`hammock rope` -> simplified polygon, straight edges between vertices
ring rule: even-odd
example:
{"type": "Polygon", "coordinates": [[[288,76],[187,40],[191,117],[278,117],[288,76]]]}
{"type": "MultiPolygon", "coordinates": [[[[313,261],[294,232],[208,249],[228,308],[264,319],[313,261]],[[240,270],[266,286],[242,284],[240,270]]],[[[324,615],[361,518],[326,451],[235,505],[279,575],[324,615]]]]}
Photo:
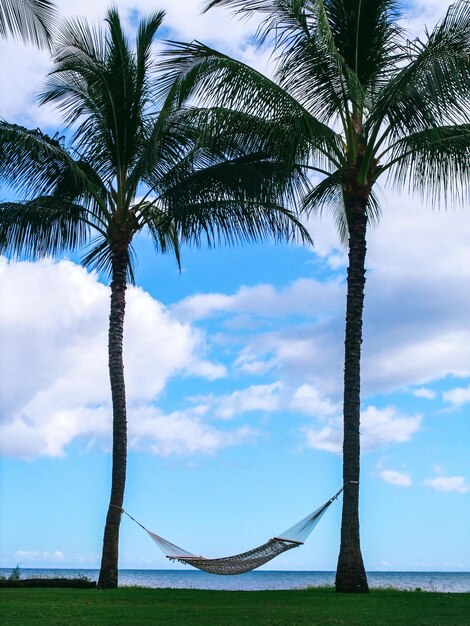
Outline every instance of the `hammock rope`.
{"type": "Polygon", "coordinates": [[[231,556],[219,558],[207,558],[196,555],[172,543],[149,530],[123,509],[121,511],[148,533],[148,534],[169,560],[189,565],[209,573],[224,575],[231,575],[244,573],[257,568],[286,551],[303,545],[306,540],[327,510],[338,497],[348,484],[355,481],[349,481],[331,498],[323,505],[288,529],[259,546],[251,550],[231,556]]]}

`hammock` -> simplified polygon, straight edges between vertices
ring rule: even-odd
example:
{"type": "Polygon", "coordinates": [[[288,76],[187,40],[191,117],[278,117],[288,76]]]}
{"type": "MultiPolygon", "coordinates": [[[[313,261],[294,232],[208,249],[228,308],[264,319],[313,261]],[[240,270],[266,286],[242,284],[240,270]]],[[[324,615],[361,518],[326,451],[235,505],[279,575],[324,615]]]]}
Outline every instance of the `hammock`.
{"type": "Polygon", "coordinates": [[[195,555],[183,549],[150,531],[136,520],[123,509],[120,510],[145,530],[169,560],[187,564],[209,573],[224,575],[231,575],[244,573],[257,568],[284,552],[291,549],[302,545],[310,534],[328,508],[338,497],[348,483],[346,483],[332,498],[315,511],[284,532],[256,548],[236,555],[220,558],[207,558],[195,555]]]}

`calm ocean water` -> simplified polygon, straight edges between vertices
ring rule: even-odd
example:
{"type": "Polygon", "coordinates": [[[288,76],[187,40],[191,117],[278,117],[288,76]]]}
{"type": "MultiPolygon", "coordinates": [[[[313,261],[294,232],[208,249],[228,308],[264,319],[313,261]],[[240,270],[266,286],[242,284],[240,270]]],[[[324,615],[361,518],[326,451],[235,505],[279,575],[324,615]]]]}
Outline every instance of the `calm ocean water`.
{"type": "MultiPolygon", "coordinates": [[[[236,576],[218,576],[198,571],[178,570],[120,570],[119,584],[123,586],[135,585],[152,588],[173,588],[225,590],[255,590],[298,589],[310,587],[334,585],[334,572],[288,571],[256,571],[236,576]]],[[[418,588],[427,591],[470,593],[470,572],[368,572],[369,587],[394,588],[404,590],[414,590],[418,588]]],[[[74,577],[85,576],[92,580],[97,580],[98,570],[76,569],[32,569],[20,568],[21,578],[40,577],[74,577]]],[[[8,576],[12,569],[0,569],[0,575],[8,576]]]]}

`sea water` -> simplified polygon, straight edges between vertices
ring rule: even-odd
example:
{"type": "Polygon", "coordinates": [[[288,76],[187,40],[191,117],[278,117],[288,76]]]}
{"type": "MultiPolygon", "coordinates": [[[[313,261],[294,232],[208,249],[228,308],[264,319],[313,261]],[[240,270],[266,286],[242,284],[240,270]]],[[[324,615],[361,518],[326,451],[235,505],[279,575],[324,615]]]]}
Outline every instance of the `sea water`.
{"type": "MultiPolygon", "coordinates": [[[[277,571],[259,570],[240,575],[226,576],[219,576],[195,570],[119,570],[119,586],[139,586],[153,588],[170,588],[253,591],[259,590],[301,589],[311,587],[334,586],[335,572],[295,571],[277,571]]],[[[391,588],[403,590],[414,590],[461,593],[470,591],[470,572],[367,572],[370,588],[391,588]]],[[[84,569],[34,569],[20,568],[20,578],[45,577],[60,577],[71,578],[86,577],[91,580],[98,580],[98,570],[84,569]]],[[[4,568],[0,570],[0,576],[8,577],[12,570],[4,568]]]]}

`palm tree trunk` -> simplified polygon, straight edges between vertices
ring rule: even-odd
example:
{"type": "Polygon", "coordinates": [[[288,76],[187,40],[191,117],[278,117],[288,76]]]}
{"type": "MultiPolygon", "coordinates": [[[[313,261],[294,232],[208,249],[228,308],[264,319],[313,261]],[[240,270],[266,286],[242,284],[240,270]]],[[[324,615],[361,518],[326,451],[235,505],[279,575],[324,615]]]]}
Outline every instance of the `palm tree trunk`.
{"type": "Polygon", "coordinates": [[[336,575],[336,592],[363,593],[368,592],[368,585],[360,547],[359,520],[360,433],[360,366],[364,293],[367,219],[366,208],[367,198],[356,196],[346,208],[348,217],[349,237],[349,264],[347,278],[347,297],[345,343],[344,386],[343,413],[344,424],[343,445],[343,484],[348,483],[343,494],[341,542],[336,575]]]}
{"type": "Polygon", "coordinates": [[[108,359],[112,398],[113,416],[112,484],[110,502],[105,526],[101,566],[98,583],[99,588],[116,588],[118,583],[118,554],[119,532],[125,487],[127,456],[127,435],[126,402],[123,359],[123,333],[125,310],[125,294],[127,286],[127,272],[129,257],[128,248],[113,251],[112,262],[111,301],[108,338],[108,359]]]}

